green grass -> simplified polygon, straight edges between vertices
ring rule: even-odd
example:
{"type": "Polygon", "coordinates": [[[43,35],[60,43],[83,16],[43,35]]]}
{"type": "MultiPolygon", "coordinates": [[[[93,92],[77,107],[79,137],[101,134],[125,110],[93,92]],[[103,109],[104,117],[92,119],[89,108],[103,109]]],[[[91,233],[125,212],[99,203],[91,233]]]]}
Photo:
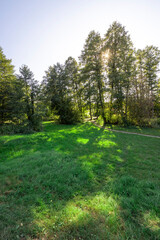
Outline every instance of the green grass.
{"type": "Polygon", "coordinates": [[[157,136],[160,136],[160,128],[148,128],[150,127],[146,128],[148,127],[144,128],[143,126],[143,128],[138,126],[132,126],[126,127],[115,125],[106,125],[107,128],[111,129],[124,131],[128,132],[132,132],[142,134],[157,136]]]}
{"type": "MultiPolygon", "coordinates": [[[[111,124],[106,124],[106,128],[116,130],[124,131],[134,133],[143,134],[156,136],[160,136],[160,127],[155,128],[149,127],[131,126],[133,125],[129,126],[123,126],[111,124]]],[[[102,119],[101,118],[97,120],[96,121],[99,126],[103,126],[103,122],[104,123],[102,119]]]]}
{"type": "Polygon", "coordinates": [[[96,127],[92,124],[88,123],[77,125],[58,125],[46,122],[44,125],[44,131],[39,133],[24,135],[0,136],[0,239],[4,240],[25,239],[54,239],[59,240],[68,239],[104,240],[109,239],[114,240],[127,239],[136,240],[142,239],[160,240],[160,139],[149,138],[136,135],[127,135],[106,130],[96,127]]]}

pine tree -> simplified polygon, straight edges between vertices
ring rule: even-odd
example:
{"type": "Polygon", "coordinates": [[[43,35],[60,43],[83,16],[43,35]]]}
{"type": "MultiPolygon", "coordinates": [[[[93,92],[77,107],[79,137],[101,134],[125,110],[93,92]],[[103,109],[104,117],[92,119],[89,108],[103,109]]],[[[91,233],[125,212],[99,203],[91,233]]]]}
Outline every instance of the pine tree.
{"type": "Polygon", "coordinates": [[[15,89],[16,85],[16,78],[14,74],[14,68],[12,64],[11,65],[11,60],[7,59],[3,52],[2,48],[0,48],[0,123],[3,124],[4,122],[9,120],[10,121],[14,120],[15,116],[16,116],[16,112],[18,112],[17,105],[16,106],[17,98],[15,89]]]}
{"type": "Polygon", "coordinates": [[[39,120],[40,120],[37,114],[39,114],[34,110],[36,110],[36,106],[38,91],[39,93],[39,88],[37,80],[34,79],[34,76],[32,72],[27,65],[21,65],[23,66],[19,69],[20,73],[18,76],[18,81],[21,87],[22,95],[22,105],[23,113],[27,115],[27,118],[32,127],[35,128],[36,131],[36,124],[39,125],[39,120]]]}
{"type": "Polygon", "coordinates": [[[49,103],[50,101],[50,106],[51,110],[55,111],[59,117],[60,122],[68,124],[73,123],[79,120],[78,112],[76,108],[75,110],[74,103],[74,97],[75,97],[71,88],[71,84],[75,79],[73,81],[73,72],[69,74],[68,71],[69,70],[66,64],[66,67],[58,63],[52,67],[49,67],[48,71],[44,72],[47,74],[44,77],[45,90],[49,103]]]}

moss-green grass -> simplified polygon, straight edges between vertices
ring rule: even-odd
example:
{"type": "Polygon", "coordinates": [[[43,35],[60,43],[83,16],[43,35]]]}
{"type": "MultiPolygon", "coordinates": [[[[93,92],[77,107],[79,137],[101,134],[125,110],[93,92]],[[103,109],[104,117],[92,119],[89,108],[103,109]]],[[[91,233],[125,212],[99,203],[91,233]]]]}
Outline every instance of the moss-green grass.
{"type": "Polygon", "coordinates": [[[106,125],[106,127],[110,129],[124,131],[129,132],[133,133],[132,132],[140,134],[143,134],[155,136],[160,136],[160,128],[153,128],[147,127],[143,128],[145,127],[133,126],[126,127],[115,125],[106,125]]]}
{"type": "Polygon", "coordinates": [[[45,122],[43,132],[25,135],[0,136],[0,239],[9,240],[19,239],[23,240],[36,239],[74,239],[78,240],[82,239],[101,240],[111,239],[115,240],[124,239],[145,239],[160,239],[160,139],[148,138],[143,136],[133,135],[125,135],[120,133],[112,132],[97,127],[90,123],[75,125],[59,125],[45,122]]]}
{"type": "MultiPolygon", "coordinates": [[[[134,133],[149,135],[156,136],[160,136],[160,127],[153,127],[155,128],[149,127],[133,126],[134,125],[127,126],[123,126],[111,124],[106,124],[105,127],[109,129],[124,131],[134,133]]],[[[100,126],[103,126],[103,122],[104,123],[102,119],[101,118],[97,120],[96,119],[96,123],[100,126]]]]}

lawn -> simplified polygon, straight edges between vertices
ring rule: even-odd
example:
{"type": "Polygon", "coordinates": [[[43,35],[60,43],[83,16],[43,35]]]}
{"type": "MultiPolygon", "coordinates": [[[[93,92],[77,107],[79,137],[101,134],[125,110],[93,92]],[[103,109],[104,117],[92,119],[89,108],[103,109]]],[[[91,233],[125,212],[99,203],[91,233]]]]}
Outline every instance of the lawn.
{"type": "MultiPolygon", "coordinates": [[[[123,131],[134,133],[143,134],[147,135],[158,136],[160,137],[160,127],[154,127],[156,128],[148,127],[132,126],[133,125],[129,126],[123,126],[111,124],[107,124],[106,127],[106,128],[110,129],[123,131]]],[[[95,120],[95,123],[99,125],[99,126],[103,126],[103,120],[101,119],[99,120],[95,120]]]]}
{"type": "Polygon", "coordinates": [[[21,135],[0,136],[0,239],[5,240],[12,240],[16,239],[27,240],[31,239],[80,240],[115,240],[128,239],[133,240],[160,239],[160,139],[147,137],[136,135],[131,135],[113,132],[97,127],[90,123],[75,125],[57,125],[53,123],[45,122],[43,131],[35,134],[21,135]]]}
{"type": "Polygon", "coordinates": [[[106,125],[106,127],[110,129],[124,131],[134,133],[143,134],[155,136],[160,136],[160,128],[152,128],[148,127],[144,128],[137,126],[124,127],[116,125],[106,125]]]}

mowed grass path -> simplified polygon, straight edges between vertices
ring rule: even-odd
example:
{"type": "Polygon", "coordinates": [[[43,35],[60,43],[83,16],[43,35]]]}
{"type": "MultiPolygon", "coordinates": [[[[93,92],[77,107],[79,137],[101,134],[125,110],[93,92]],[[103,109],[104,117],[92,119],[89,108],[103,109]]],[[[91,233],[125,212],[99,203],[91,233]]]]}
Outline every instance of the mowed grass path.
{"type": "Polygon", "coordinates": [[[143,137],[144,136],[122,134],[105,130],[97,127],[90,123],[69,126],[65,125],[58,125],[51,123],[44,123],[44,131],[39,133],[24,135],[0,136],[0,239],[5,240],[24,239],[54,239],[58,240],[69,239],[113,240],[128,239],[133,240],[160,239],[160,139],[143,137]]]}

